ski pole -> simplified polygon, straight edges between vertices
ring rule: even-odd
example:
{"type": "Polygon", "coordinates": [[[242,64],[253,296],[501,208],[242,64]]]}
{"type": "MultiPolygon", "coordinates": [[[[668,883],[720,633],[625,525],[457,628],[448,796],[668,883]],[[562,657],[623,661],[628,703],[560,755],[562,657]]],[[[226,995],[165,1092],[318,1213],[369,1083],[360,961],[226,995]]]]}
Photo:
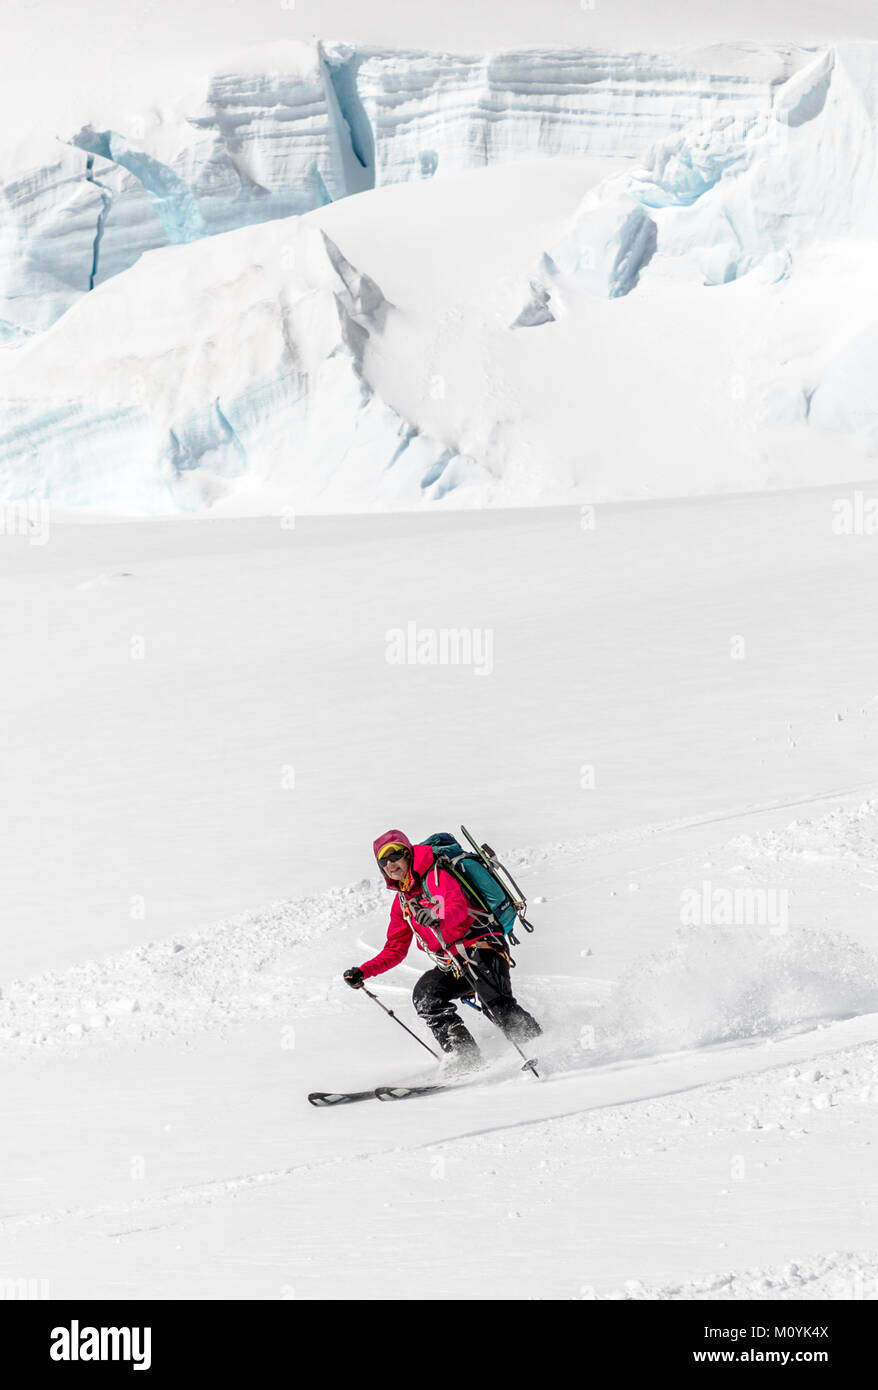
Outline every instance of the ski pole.
{"type": "Polygon", "coordinates": [[[395,1021],[435,1058],[440,1061],[439,1055],[432,1050],[426,1043],[396,1016],[394,1012],[383,1004],[377,996],[363,986],[362,987],[365,994],[377,1004],[386,1013],[395,1021]]]}
{"type": "MultiPolygon", "coordinates": [[[[515,1040],[504,1033],[508,1041],[513,1045],[524,1060],[523,1070],[530,1070],[536,1079],[540,1079],[539,1074],[536,1069],[536,1059],[528,1059],[520,1046],[515,1040]]],[[[493,984],[474,963],[465,958],[465,968],[471,979],[476,976],[493,990],[493,984]]],[[[502,1033],[503,1031],[498,1022],[494,1017],[487,1002],[482,998],[482,1008],[489,1018],[502,1033]]]]}

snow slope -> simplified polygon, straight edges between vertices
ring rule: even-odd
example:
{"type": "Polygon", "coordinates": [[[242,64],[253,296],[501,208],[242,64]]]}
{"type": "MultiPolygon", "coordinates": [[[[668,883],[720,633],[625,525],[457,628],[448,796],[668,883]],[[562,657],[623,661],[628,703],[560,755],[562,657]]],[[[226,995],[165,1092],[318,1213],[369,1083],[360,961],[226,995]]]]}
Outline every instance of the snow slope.
{"type": "MultiPolygon", "coordinates": [[[[469,743],[449,746],[431,787],[433,817],[458,824],[462,784],[471,821],[507,844],[549,843],[786,803],[867,783],[876,751],[874,651],[867,640],[876,590],[874,536],[834,531],[835,495],[831,490],[597,509],[586,528],[577,508],[298,519],[293,529],[270,519],[48,526],[44,545],[6,534],[0,545],[0,627],[10,662],[5,691],[7,804],[2,910],[20,928],[3,940],[5,978],[33,973],[173,936],[272,900],[310,895],[368,875],[375,822],[420,815],[409,780],[423,730],[455,718],[481,733],[481,775],[472,787],[469,743]],[[452,625],[491,635],[491,670],[480,676],[472,664],[398,666],[387,662],[387,634],[412,623],[426,631],[452,625]],[[407,754],[392,760],[374,730],[384,710],[393,710],[407,754]],[[44,861],[52,863],[53,892],[38,891],[44,861]],[[334,841],[343,817],[346,849],[334,841]],[[61,681],[64,698],[46,704],[61,681]]],[[[627,935],[635,896],[624,903],[627,935]]]]}
{"type": "MultiPolygon", "coordinates": [[[[866,950],[833,925],[824,942],[831,953],[807,958],[794,927],[786,944],[786,970],[761,976],[762,995],[775,994],[774,1011],[753,1013],[751,977],[775,944],[764,930],[743,954],[738,927],[699,944],[739,1011],[713,1042],[629,1047],[659,997],[680,1024],[695,1002],[685,952],[665,972],[663,994],[634,1003],[625,983],[557,969],[570,945],[569,911],[554,907],[556,882],[589,881],[596,856],[587,859],[571,853],[516,865],[531,887],[553,885],[535,915],[540,932],[519,951],[518,991],[549,1027],[540,1047],[542,1080],[520,1077],[486,1024],[470,1021],[493,1064],[487,1079],[434,1098],[389,1107],[373,1102],[330,1112],[309,1108],[304,1091],[427,1076],[379,1012],[343,987],[337,965],[377,944],[383,917],[363,890],[285,905],[170,944],[31,981],[25,1010],[14,999],[4,1009],[4,1088],[12,1118],[1,1140],[7,1188],[0,1275],[10,1288],[40,1271],[45,1296],[414,1299],[451,1296],[461,1275],[476,1294],[519,1298],[876,1298],[876,1190],[869,1151],[878,1141],[878,1021],[873,926],[851,889],[833,898],[832,916],[871,938],[866,950]],[[441,1220],[450,1200],[459,1219],[488,1226],[489,1240],[460,1243],[457,1224],[441,1220]],[[624,1032],[606,1026],[617,1002],[625,1006],[624,1032]],[[108,1000],[130,989],[125,1010],[108,1000]],[[351,926],[338,934],[342,908],[351,926]]],[[[647,866],[642,835],[624,857],[643,871],[639,890],[655,905],[686,864],[647,866]]],[[[376,984],[382,998],[410,1020],[407,994],[417,972],[407,964],[376,984]]],[[[585,969],[606,968],[613,948],[606,923],[594,917],[580,925],[591,945],[585,969]]],[[[839,853],[831,832],[856,811],[815,822],[827,859],[839,853]]],[[[626,886],[611,846],[598,860],[620,893],[626,886]]],[[[721,861],[735,842],[719,840],[710,850],[721,861]]],[[[876,874],[875,843],[860,872],[876,874]]],[[[874,838],[878,800],[867,813],[874,838]]]]}
{"type": "MultiPolygon", "coordinates": [[[[587,530],[578,509],[324,519],[62,525],[0,545],[0,627],[15,662],[5,688],[4,866],[0,1033],[3,1288],[59,1297],[435,1298],[458,1289],[522,1298],[875,1297],[878,992],[874,908],[878,877],[878,789],[874,781],[876,664],[868,633],[876,588],[874,538],[833,532],[833,491],[600,508],[587,530]],[[417,836],[462,820],[497,844],[528,892],[537,930],[517,952],[516,992],[543,1020],[542,1081],[531,1081],[482,1019],[472,1021],[491,1063],[485,1084],[405,1105],[315,1111],[305,1093],[424,1075],[419,1050],[339,974],[380,945],[388,910],[368,853],[375,832],[399,821],[417,836]],[[465,664],[396,666],[386,662],[388,629],[443,625],[448,615],[493,633],[491,672],[465,664]],[[412,777],[436,728],[455,729],[426,783],[412,777]],[[461,1241],[448,1205],[487,1231],[490,1240],[461,1241]]],[[[419,968],[412,958],[375,984],[382,998],[412,1023],[409,991],[419,968]]]]}

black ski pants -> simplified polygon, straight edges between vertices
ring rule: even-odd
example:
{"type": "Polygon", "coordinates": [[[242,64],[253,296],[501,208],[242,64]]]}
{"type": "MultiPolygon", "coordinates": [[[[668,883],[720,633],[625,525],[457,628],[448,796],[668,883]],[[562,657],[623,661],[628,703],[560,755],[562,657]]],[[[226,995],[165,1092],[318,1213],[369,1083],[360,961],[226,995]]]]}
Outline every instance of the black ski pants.
{"type": "Polygon", "coordinates": [[[511,983],[509,962],[504,954],[494,948],[473,946],[467,949],[473,969],[471,974],[463,965],[460,975],[435,967],[420,977],[413,990],[413,1000],[416,1011],[431,1030],[445,1051],[448,1043],[460,1039],[461,1030],[469,1035],[453,1002],[475,990],[479,1002],[507,1037],[517,1042],[523,1042],[540,1035],[542,1030],[536,1020],[518,1004],[514,997],[511,983]]]}

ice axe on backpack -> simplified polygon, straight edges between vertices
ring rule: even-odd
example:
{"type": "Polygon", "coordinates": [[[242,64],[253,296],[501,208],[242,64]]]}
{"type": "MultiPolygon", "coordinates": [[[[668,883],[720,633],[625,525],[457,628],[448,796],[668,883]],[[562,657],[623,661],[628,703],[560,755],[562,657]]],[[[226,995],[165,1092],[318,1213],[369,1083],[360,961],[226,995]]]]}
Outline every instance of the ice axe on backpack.
{"type": "MultiPolygon", "coordinates": [[[[534,926],[526,919],[527,902],[525,896],[507,867],[501,863],[495,851],[486,843],[479,844],[463,824],[460,831],[472,847],[475,857],[500,887],[506,891],[507,897],[503,907],[511,907],[526,932],[530,933],[534,932],[534,926]]],[[[514,945],[520,944],[509,926],[501,923],[514,945]]]]}

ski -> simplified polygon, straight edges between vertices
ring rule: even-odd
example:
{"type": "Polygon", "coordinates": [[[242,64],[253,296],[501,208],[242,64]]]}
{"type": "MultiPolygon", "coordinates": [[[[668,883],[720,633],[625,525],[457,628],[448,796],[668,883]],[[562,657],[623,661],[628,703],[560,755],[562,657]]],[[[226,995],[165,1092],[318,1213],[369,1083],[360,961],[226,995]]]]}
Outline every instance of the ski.
{"type": "Polygon", "coordinates": [[[374,1089],[344,1093],[332,1092],[313,1092],[308,1095],[308,1101],[313,1105],[319,1107],[329,1107],[357,1102],[376,1098],[376,1093],[374,1089]]]}
{"type": "Polygon", "coordinates": [[[467,1083],[462,1082],[435,1083],[420,1085],[386,1085],[367,1090],[351,1092],[313,1092],[308,1095],[308,1100],[313,1106],[327,1108],[373,1099],[384,1101],[394,1101],[459,1088],[467,1083]]]}
{"type": "MultiPolygon", "coordinates": [[[[365,1100],[376,1099],[383,1102],[389,1102],[455,1090],[460,1090],[479,1085],[490,1079],[482,1074],[482,1068],[452,1080],[420,1084],[383,1085],[372,1089],[352,1092],[313,1092],[308,1095],[309,1103],[319,1107],[331,1107],[365,1100]]],[[[536,1060],[524,1064],[522,1071],[535,1068],[536,1060]]]]}
{"type": "Polygon", "coordinates": [[[376,1088],[374,1095],[381,1101],[394,1101],[446,1091],[456,1088],[454,1083],[436,1083],[427,1085],[413,1086],[383,1086],[376,1088]]]}

